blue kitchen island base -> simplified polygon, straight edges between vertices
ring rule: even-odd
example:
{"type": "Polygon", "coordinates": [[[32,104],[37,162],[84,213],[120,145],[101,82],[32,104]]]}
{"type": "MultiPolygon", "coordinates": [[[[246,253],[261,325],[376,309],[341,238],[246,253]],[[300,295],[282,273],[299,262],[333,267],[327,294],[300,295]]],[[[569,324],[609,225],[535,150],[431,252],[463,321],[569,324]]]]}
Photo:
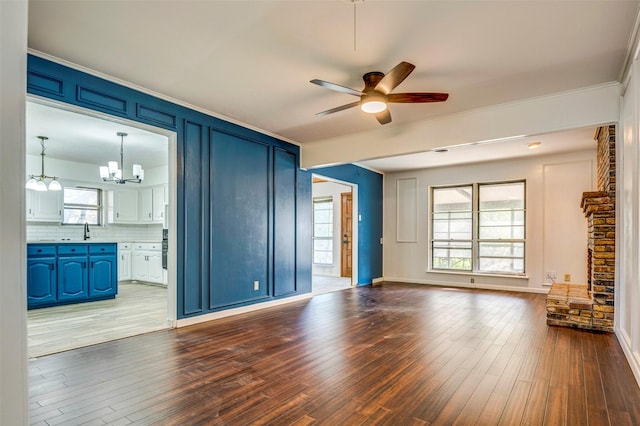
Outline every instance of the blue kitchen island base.
{"type": "Polygon", "coordinates": [[[27,299],[28,309],[47,307],[116,298],[117,292],[117,243],[84,243],[74,242],[72,243],[40,243],[27,245],[27,299]]]}

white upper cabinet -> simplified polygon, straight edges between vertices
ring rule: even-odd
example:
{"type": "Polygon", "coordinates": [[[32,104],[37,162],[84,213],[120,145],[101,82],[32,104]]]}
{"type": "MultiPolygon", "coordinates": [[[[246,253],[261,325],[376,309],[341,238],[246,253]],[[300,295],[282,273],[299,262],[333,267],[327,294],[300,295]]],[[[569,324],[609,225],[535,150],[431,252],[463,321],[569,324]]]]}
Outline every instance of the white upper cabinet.
{"type": "Polygon", "coordinates": [[[63,218],[63,191],[46,191],[42,192],[30,190],[26,190],[26,211],[27,215],[26,219],[29,221],[54,222],[62,222],[63,218]]]}
{"type": "Polygon", "coordinates": [[[153,205],[154,207],[153,198],[153,190],[150,188],[146,188],[141,190],[140,191],[140,222],[147,223],[151,223],[153,220],[153,205]]]}
{"type": "Polygon", "coordinates": [[[137,190],[117,189],[119,190],[109,191],[108,196],[108,212],[107,217],[109,223],[139,223],[139,195],[137,190]]]}
{"type": "Polygon", "coordinates": [[[152,207],[153,215],[153,222],[157,222],[162,223],[164,220],[164,208],[167,203],[166,194],[168,185],[164,185],[153,188],[153,196],[152,194],[153,202],[153,209],[152,207]]]}

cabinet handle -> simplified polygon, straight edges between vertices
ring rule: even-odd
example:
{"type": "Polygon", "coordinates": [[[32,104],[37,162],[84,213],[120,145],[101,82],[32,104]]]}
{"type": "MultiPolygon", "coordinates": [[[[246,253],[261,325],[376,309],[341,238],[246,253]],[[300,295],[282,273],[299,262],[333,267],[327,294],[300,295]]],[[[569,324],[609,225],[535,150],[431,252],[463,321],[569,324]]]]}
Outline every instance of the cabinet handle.
{"type": "Polygon", "coordinates": [[[31,214],[32,210],[30,207],[28,213],[31,214]]]}
{"type": "Polygon", "coordinates": [[[52,271],[55,270],[55,264],[51,263],[53,264],[48,265],[50,266],[50,270],[52,271]]]}
{"type": "Polygon", "coordinates": [[[150,213],[148,213],[148,217],[151,218],[152,216],[152,214],[150,213]]]}
{"type": "Polygon", "coordinates": [[[86,262],[82,262],[82,268],[85,269],[87,268],[87,264],[86,262]]]}
{"type": "Polygon", "coordinates": [[[91,264],[91,268],[94,268],[95,262],[92,261],[91,264]]]}
{"type": "Polygon", "coordinates": [[[59,215],[61,216],[62,215],[62,211],[60,209],[59,211],[59,215]]]}
{"type": "Polygon", "coordinates": [[[119,218],[119,212],[117,212],[116,215],[117,218],[119,218]]]}

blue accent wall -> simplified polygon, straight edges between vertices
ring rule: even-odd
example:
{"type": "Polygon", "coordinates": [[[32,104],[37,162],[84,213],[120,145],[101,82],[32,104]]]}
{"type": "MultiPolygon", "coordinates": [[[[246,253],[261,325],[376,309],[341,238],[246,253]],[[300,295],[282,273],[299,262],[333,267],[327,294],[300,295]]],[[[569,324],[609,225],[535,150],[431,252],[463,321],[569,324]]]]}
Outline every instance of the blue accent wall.
{"type": "Polygon", "coordinates": [[[331,178],[358,185],[358,213],[362,219],[358,222],[358,284],[371,284],[373,279],[382,277],[382,246],[379,239],[383,237],[383,175],[352,164],[312,169],[313,173],[331,178]]]}
{"type": "MultiPolygon", "coordinates": [[[[177,317],[184,318],[249,304],[311,292],[311,173],[299,169],[299,148],[281,140],[47,60],[33,55],[28,56],[27,92],[31,94],[173,131],[177,134],[177,228],[175,237],[177,246],[177,317]],[[254,281],[258,281],[258,289],[254,290],[254,281]]],[[[365,258],[373,254],[381,272],[380,254],[366,246],[374,235],[368,230],[362,233],[359,248],[362,279],[380,275],[365,258]]],[[[365,198],[381,189],[381,185],[368,175],[355,182],[361,184],[359,201],[361,211],[369,212],[374,207],[379,209],[375,216],[382,218],[382,205],[375,200],[371,203],[365,198]],[[369,184],[380,187],[372,191],[367,189],[369,184]]]]}
{"type": "MultiPolygon", "coordinates": [[[[177,281],[178,319],[273,299],[311,292],[311,172],[299,168],[299,148],[281,140],[47,60],[29,54],[27,84],[28,93],[173,131],[177,134],[177,281]],[[259,282],[258,290],[254,290],[254,280],[259,282]]],[[[358,284],[370,284],[373,278],[382,277],[382,247],[379,242],[382,235],[382,175],[354,165],[316,168],[312,172],[358,185],[358,213],[362,218],[358,227],[358,284]]]]}

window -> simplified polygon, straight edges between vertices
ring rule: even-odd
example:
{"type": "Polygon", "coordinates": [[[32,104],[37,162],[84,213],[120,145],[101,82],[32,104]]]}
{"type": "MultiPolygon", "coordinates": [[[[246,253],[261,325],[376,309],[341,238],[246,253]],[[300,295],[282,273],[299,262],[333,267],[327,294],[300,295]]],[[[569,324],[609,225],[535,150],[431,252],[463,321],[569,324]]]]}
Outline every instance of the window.
{"type": "Polygon", "coordinates": [[[501,274],[523,274],[525,259],[525,181],[499,183],[483,183],[460,186],[432,188],[431,234],[431,269],[501,274]]]}
{"type": "Polygon", "coordinates": [[[94,225],[100,225],[102,221],[102,214],[101,203],[102,195],[100,189],[79,187],[64,187],[64,215],[63,224],[82,224],[86,223],[94,225]]]}
{"type": "Polygon", "coordinates": [[[316,197],[313,200],[313,259],[314,264],[329,265],[333,264],[333,197],[316,197]]]}

